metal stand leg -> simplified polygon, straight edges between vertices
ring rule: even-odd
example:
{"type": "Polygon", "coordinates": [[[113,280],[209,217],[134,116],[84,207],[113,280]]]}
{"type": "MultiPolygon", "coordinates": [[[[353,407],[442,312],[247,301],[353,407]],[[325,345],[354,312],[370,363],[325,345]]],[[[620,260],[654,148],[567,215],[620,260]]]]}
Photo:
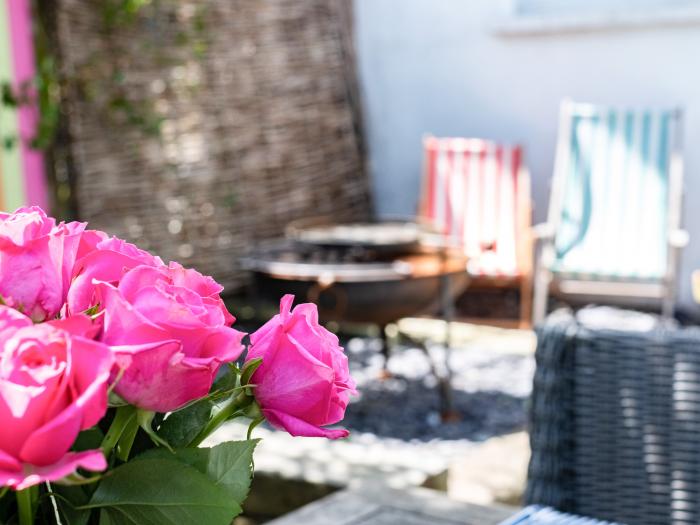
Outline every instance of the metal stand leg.
{"type": "MultiPolygon", "coordinates": [[[[442,315],[445,320],[445,343],[444,376],[438,378],[438,382],[440,390],[441,404],[441,414],[443,422],[455,421],[459,419],[459,416],[454,409],[453,396],[451,385],[452,375],[450,364],[450,359],[452,344],[452,323],[454,319],[454,308],[453,299],[451,291],[451,282],[450,275],[445,271],[443,271],[441,281],[441,305],[442,315]]],[[[443,250],[442,254],[443,260],[443,266],[446,270],[447,264],[447,251],[443,250]]]]}
{"type": "Polygon", "coordinates": [[[387,333],[387,325],[383,325],[379,326],[381,342],[382,346],[381,351],[384,357],[383,369],[380,373],[380,379],[387,379],[391,377],[391,374],[388,369],[388,362],[391,355],[391,349],[388,338],[387,333]]]}
{"type": "Polygon", "coordinates": [[[459,415],[454,411],[453,396],[451,385],[451,373],[449,367],[441,374],[436,363],[429,351],[424,341],[417,340],[405,334],[400,334],[403,341],[421,350],[425,355],[429,363],[431,375],[436,378],[438,387],[438,392],[440,400],[440,408],[441,418],[443,422],[447,422],[456,421],[460,419],[459,415]]]}

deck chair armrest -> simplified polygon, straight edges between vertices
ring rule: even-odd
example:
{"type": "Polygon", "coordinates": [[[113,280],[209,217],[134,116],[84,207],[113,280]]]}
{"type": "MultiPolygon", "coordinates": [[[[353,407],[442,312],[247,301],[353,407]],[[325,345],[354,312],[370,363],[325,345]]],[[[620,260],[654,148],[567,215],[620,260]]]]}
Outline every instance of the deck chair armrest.
{"type": "Polygon", "coordinates": [[[532,236],[535,241],[549,240],[553,239],[555,234],[555,230],[553,224],[549,223],[541,223],[532,227],[532,236]]]}
{"type": "Polygon", "coordinates": [[[674,229],[669,231],[668,238],[668,242],[670,247],[677,248],[683,248],[688,245],[689,239],[689,234],[686,230],[680,229],[674,229]]]}

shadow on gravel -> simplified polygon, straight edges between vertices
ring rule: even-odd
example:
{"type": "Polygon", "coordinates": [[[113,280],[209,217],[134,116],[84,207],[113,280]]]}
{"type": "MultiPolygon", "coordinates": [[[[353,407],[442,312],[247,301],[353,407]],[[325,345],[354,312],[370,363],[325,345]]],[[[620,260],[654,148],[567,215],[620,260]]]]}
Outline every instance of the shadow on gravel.
{"type": "Polygon", "coordinates": [[[491,437],[519,430],[525,427],[527,398],[514,396],[503,392],[483,390],[472,392],[453,389],[454,409],[460,417],[456,422],[442,423],[439,416],[440,402],[438,392],[430,378],[411,379],[404,377],[393,377],[385,380],[378,380],[362,385],[360,398],[350,403],[343,423],[348,429],[360,432],[369,432],[385,438],[393,438],[407,441],[456,440],[482,441],[491,437]]]}

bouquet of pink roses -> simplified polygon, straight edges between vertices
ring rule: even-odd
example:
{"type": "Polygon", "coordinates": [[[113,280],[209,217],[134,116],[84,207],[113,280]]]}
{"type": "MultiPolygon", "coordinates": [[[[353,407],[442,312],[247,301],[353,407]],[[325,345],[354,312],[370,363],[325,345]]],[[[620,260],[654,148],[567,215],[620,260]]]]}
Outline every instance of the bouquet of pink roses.
{"type": "Polygon", "coordinates": [[[263,420],[296,436],[345,437],[347,430],[325,428],[342,420],[354,384],[337,338],[318,324],[316,305],[303,304],[292,309],[293,296],[282,297],[280,313],[251,335],[244,361],[244,334],[230,327],[234,321],[220,297],[222,289],[213,279],[173,262],[165,264],[161,259],[122,240],[86,228],[86,223],[57,223],[38,208],[23,208],[11,214],[0,213],[0,523],[123,524],[229,524],[240,511],[252,478],[252,454],[257,441],[249,439],[252,429],[263,420]],[[198,445],[223,422],[239,416],[251,418],[247,439],[204,448],[198,445]]]}

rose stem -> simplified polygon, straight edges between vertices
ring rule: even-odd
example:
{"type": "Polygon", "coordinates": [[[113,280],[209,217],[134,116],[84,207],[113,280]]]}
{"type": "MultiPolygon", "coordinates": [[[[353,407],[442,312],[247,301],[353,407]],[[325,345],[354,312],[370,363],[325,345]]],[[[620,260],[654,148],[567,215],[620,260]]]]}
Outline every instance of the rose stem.
{"type": "Polygon", "coordinates": [[[134,408],[131,406],[121,406],[116,409],[116,413],[114,418],[102,442],[101,447],[106,459],[114,448],[125,429],[132,419],[135,419],[136,415],[134,408]]]}
{"type": "Polygon", "coordinates": [[[18,507],[19,523],[21,525],[33,525],[34,521],[33,497],[33,493],[36,489],[36,485],[16,492],[16,498],[18,507]]]}
{"type": "Polygon", "coordinates": [[[232,416],[252,402],[252,398],[250,397],[243,391],[238,396],[234,397],[216,413],[208,423],[190,443],[188,447],[198,447],[211,433],[232,416]]]}

